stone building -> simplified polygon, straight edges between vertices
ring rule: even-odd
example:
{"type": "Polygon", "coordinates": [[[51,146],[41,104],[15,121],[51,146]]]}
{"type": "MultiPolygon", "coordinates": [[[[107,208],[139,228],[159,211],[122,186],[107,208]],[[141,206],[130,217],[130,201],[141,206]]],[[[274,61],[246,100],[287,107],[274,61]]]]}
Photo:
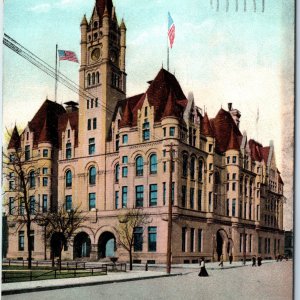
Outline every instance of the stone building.
{"type": "MultiPolygon", "coordinates": [[[[135,238],[144,242],[134,249],[134,262],[166,262],[169,186],[172,184],[173,213],[172,248],[172,263],[192,263],[203,257],[217,261],[222,253],[225,260],[232,254],[234,261],[260,254],[264,258],[271,258],[283,252],[284,246],[283,223],[283,183],[276,165],[273,143],[266,147],[242,134],[239,129],[241,113],[229,103],[228,110],[220,109],[215,118],[209,118],[206,112],[197,107],[191,93],[187,98],[174,75],[162,68],[143,93],[126,99],[126,27],[124,21],[118,22],[115,9],[111,1],[97,0],[89,22],[84,15],[81,25],[81,63],[79,71],[79,82],[83,92],[79,95],[79,103],[71,101],[64,107],[49,100],[45,101],[35,116],[20,136],[15,128],[7,152],[13,151],[14,143],[20,143],[23,150],[28,152],[28,173],[33,163],[40,171],[32,180],[33,204],[43,210],[53,208],[60,204],[65,204],[67,209],[80,205],[83,210],[88,213],[89,219],[76,234],[71,245],[62,252],[65,259],[83,258],[96,260],[115,255],[122,261],[128,260],[127,252],[116,246],[118,221],[118,216],[129,208],[140,207],[151,216],[151,223],[144,231],[136,227],[135,238]],[[174,152],[174,160],[172,168],[172,183],[169,178],[170,169],[169,150],[172,143],[174,152]]],[[[21,227],[16,231],[16,224],[10,224],[8,257],[26,257],[24,234],[25,229],[21,227]]],[[[45,257],[42,229],[33,224],[32,236],[35,242],[33,256],[38,259],[45,257]]],[[[8,214],[20,214],[21,208],[9,208],[8,214]]],[[[50,248],[48,244],[46,250],[49,258],[50,248]]],[[[14,189],[7,197],[14,197],[14,189]]]]}

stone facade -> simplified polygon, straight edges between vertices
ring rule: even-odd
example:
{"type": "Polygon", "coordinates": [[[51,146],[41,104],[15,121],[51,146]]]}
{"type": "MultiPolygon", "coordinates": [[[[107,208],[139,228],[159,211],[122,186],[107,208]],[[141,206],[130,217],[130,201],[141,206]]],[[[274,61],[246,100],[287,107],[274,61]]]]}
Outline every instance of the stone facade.
{"type": "MultiPolygon", "coordinates": [[[[89,218],[75,236],[70,246],[63,251],[63,259],[75,259],[82,258],[96,260],[115,255],[122,261],[128,260],[128,254],[121,248],[116,246],[118,222],[118,216],[130,208],[141,207],[151,218],[151,223],[142,231],[143,243],[142,249],[133,252],[134,261],[162,263],[166,261],[170,165],[169,152],[171,143],[174,151],[174,159],[172,177],[173,220],[172,241],[172,263],[195,262],[201,257],[217,261],[222,253],[226,261],[231,254],[235,261],[255,255],[270,258],[284,252],[283,217],[283,184],[276,163],[273,144],[266,148],[239,131],[241,113],[229,104],[228,111],[221,109],[215,117],[210,119],[206,113],[196,106],[192,95],[185,96],[175,76],[162,68],[144,93],[126,99],[126,74],[125,65],[126,43],[126,27],[124,21],[119,24],[111,1],[97,0],[89,22],[84,15],[81,25],[81,64],[79,72],[80,90],[79,104],[69,101],[66,108],[47,100],[21,135],[14,133],[10,144],[20,139],[22,149],[30,149],[31,153],[26,172],[33,166],[40,171],[36,176],[37,183],[32,189],[38,204],[38,209],[55,209],[56,205],[65,204],[68,209],[79,205],[88,214],[89,218]],[[47,121],[51,110],[58,116],[51,128],[47,121]],[[43,185],[43,177],[49,177],[47,187],[43,185]],[[47,208],[43,203],[43,195],[47,195],[47,208]],[[49,156],[42,155],[44,149],[48,149],[49,156]],[[42,174],[45,167],[50,173],[42,174]]],[[[26,238],[24,248],[20,247],[20,236],[26,229],[18,227],[13,216],[8,216],[9,226],[9,244],[7,257],[26,257],[26,238]]],[[[43,228],[33,224],[35,247],[33,256],[39,260],[45,256],[43,236],[43,228]]],[[[20,213],[20,209],[10,210],[7,215],[20,213]]],[[[50,246],[46,245],[46,257],[50,257],[50,246]]],[[[8,152],[13,152],[13,147],[8,146],[8,152]]],[[[14,197],[14,190],[7,197],[14,197]]]]}

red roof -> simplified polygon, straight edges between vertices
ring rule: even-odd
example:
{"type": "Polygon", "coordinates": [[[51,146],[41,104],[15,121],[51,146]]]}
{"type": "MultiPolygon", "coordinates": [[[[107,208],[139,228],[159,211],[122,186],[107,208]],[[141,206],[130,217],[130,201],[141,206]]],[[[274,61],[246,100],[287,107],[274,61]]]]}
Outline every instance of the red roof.
{"type": "Polygon", "coordinates": [[[214,136],[212,127],[211,126],[210,120],[209,119],[207,113],[205,113],[203,118],[201,120],[201,129],[202,133],[206,136],[212,137],[214,136]]]}
{"type": "Polygon", "coordinates": [[[17,127],[15,126],[11,135],[10,140],[8,145],[8,149],[18,149],[20,146],[20,136],[18,132],[17,127]]]}
{"type": "Polygon", "coordinates": [[[79,146],[78,145],[78,111],[74,111],[72,112],[66,113],[60,116],[59,119],[58,125],[59,137],[59,147],[61,150],[62,146],[61,142],[62,134],[66,129],[69,120],[72,130],[75,130],[75,147],[79,146]]]}
{"type": "Polygon", "coordinates": [[[269,155],[270,148],[269,146],[267,147],[262,147],[260,150],[262,158],[265,162],[266,163],[267,163],[269,155]]]}
{"type": "Polygon", "coordinates": [[[226,151],[227,150],[239,150],[240,148],[240,143],[239,143],[237,135],[235,134],[233,129],[232,128],[230,138],[228,144],[226,151]]]}
{"type": "Polygon", "coordinates": [[[216,139],[216,150],[221,153],[226,151],[230,140],[231,134],[233,134],[237,140],[237,143],[240,145],[242,138],[242,134],[241,134],[239,129],[233,119],[230,113],[221,108],[215,118],[210,120],[210,124],[212,125],[213,132],[216,139]]]}
{"type": "Polygon", "coordinates": [[[284,183],[279,173],[278,176],[278,180],[280,184],[284,185],[284,183]]]}
{"type": "Polygon", "coordinates": [[[254,161],[259,161],[259,163],[262,159],[261,151],[262,145],[254,140],[252,139],[250,139],[249,142],[249,146],[251,155],[251,159],[254,161]]]}
{"type": "Polygon", "coordinates": [[[154,121],[157,122],[161,121],[162,118],[168,116],[174,116],[182,119],[184,110],[186,106],[188,101],[185,96],[177,80],[174,75],[163,69],[161,69],[155,78],[151,83],[146,92],[141,94],[131,97],[119,102],[117,108],[121,106],[122,108],[122,119],[121,123],[124,127],[127,124],[129,114],[128,115],[128,110],[125,115],[125,109],[129,109],[131,113],[132,117],[132,122],[131,126],[137,126],[137,118],[138,110],[141,109],[147,96],[150,106],[154,106],[154,121]]]}
{"type": "Polygon", "coordinates": [[[31,121],[28,124],[30,131],[34,133],[34,137],[33,144],[35,147],[40,142],[41,142],[45,139],[45,135],[47,135],[47,139],[55,146],[59,145],[58,144],[58,129],[57,131],[58,123],[58,117],[66,112],[63,106],[57,103],[51,101],[47,99],[42,105],[31,121]],[[47,123],[46,128],[47,126],[47,133],[43,132],[42,134],[43,127],[44,129],[45,122],[47,123]]]}
{"type": "Polygon", "coordinates": [[[99,18],[102,19],[105,9],[106,6],[107,8],[107,10],[110,17],[112,14],[112,9],[113,5],[112,0],[97,0],[96,3],[96,7],[99,18]]]}

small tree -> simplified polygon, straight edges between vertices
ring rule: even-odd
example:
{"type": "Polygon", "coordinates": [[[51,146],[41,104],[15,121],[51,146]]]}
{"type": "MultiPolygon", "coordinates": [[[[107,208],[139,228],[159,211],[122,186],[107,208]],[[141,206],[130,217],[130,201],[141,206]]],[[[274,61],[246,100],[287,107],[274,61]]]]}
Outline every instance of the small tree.
{"type": "Polygon", "coordinates": [[[3,177],[9,183],[4,185],[4,203],[8,208],[8,213],[12,216],[8,218],[8,222],[13,221],[19,224],[18,228],[24,224],[26,225],[27,233],[28,269],[31,269],[32,263],[32,250],[31,233],[32,223],[35,222],[36,216],[37,208],[34,196],[35,190],[35,179],[38,174],[38,170],[31,161],[32,157],[29,158],[25,151],[21,148],[19,135],[16,126],[11,134],[8,130],[7,135],[9,136],[10,140],[9,152],[3,153],[3,177]],[[17,214],[15,210],[16,207],[20,207],[17,214]],[[26,172],[30,168],[30,173],[26,172]],[[14,197],[9,197],[8,195],[12,196],[14,197]]]}
{"type": "MultiPolygon", "coordinates": [[[[56,211],[52,212],[42,213],[38,213],[36,221],[40,226],[45,226],[45,240],[56,239],[56,241],[59,246],[59,267],[61,270],[61,256],[63,248],[69,244],[70,244],[72,237],[76,230],[80,228],[82,224],[86,221],[87,217],[80,209],[80,207],[76,207],[72,209],[68,210],[65,209],[65,205],[60,205],[56,211]]],[[[53,254],[52,257],[54,259],[53,254]]]]}
{"type": "Polygon", "coordinates": [[[149,215],[145,214],[142,208],[137,208],[135,209],[130,209],[123,215],[119,215],[119,225],[117,229],[118,233],[118,244],[122,247],[127,251],[128,251],[130,264],[130,270],[132,270],[132,256],[133,246],[140,247],[143,242],[142,238],[141,240],[135,239],[135,230],[139,228],[139,234],[143,234],[145,228],[147,224],[151,223],[152,220],[150,220],[149,215]]]}

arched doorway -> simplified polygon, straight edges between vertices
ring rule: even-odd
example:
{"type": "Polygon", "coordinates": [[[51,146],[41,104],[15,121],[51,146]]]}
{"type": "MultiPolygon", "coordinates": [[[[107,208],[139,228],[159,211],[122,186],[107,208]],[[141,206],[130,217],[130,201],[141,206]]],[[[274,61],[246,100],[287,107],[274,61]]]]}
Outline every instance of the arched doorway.
{"type": "Polygon", "coordinates": [[[98,259],[115,256],[116,246],[116,240],[114,235],[110,232],[103,232],[99,238],[98,245],[98,259]]]}
{"type": "Polygon", "coordinates": [[[216,251],[218,256],[218,261],[220,261],[220,258],[223,253],[223,239],[220,233],[220,231],[218,231],[217,234],[217,247],[216,251]]]}
{"type": "Polygon", "coordinates": [[[91,245],[91,241],[87,233],[83,232],[81,232],[77,234],[74,239],[74,259],[77,258],[79,258],[90,257],[91,245]]]}

